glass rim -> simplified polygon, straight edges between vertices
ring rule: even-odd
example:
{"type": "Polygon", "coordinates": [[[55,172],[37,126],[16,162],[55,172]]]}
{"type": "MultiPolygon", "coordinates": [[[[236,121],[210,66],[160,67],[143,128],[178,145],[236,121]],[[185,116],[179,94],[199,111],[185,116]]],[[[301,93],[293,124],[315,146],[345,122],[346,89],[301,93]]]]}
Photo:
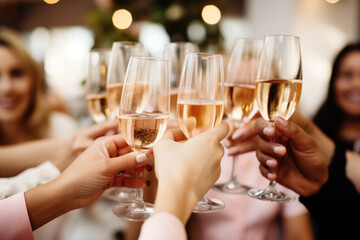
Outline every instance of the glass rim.
{"type": "Polygon", "coordinates": [[[248,37],[237,37],[236,39],[235,37],[234,43],[237,43],[239,41],[244,41],[249,42],[247,41],[251,42],[249,41],[254,42],[263,42],[263,39],[248,37]]]}
{"type": "Polygon", "coordinates": [[[300,39],[300,37],[295,35],[285,34],[276,34],[274,35],[265,35],[264,39],[271,38],[289,38],[300,39]]]}
{"type": "Polygon", "coordinates": [[[222,58],[222,55],[220,54],[215,53],[201,52],[187,52],[186,55],[189,56],[187,55],[192,55],[198,57],[214,58],[222,58]]]}
{"type": "Polygon", "coordinates": [[[175,42],[170,42],[166,44],[165,45],[165,46],[169,46],[182,45],[190,44],[193,45],[197,45],[197,44],[192,42],[186,41],[177,41],[175,42]]]}
{"type": "Polygon", "coordinates": [[[111,52],[111,48],[108,48],[104,47],[102,48],[94,48],[90,50],[90,53],[94,53],[107,52],[111,52]]]}
{"type": "Polygon", "coordinates": [[[130,46],[143,45],[142,43],[134,41],[114,41],[112,45],[114,46],[119,45],[130,46]]]}
{"type": "Polygon", "coordinates": [[[131,55],[130,60],[133,59],[139,59],[149,61],[154,61],[165,62],[169,62],[169,60],[165,58],[159,57],[142,56],[141,56],[132,56],[131,55]]]}

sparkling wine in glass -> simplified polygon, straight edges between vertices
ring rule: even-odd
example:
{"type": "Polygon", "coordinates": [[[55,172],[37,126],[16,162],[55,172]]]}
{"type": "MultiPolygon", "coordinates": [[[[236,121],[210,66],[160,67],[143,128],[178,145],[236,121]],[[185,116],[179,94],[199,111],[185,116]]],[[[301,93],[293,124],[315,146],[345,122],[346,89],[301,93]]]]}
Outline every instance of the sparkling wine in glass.
{"type": "Polygon", "coordinates": [[[121,41],[118,42],[114,42],[112,46],[111,51],[109,65],[109,69],[107,79],[107,98],[111,114],[111,118],[115,118],[119,113],[119,109],[124,80],[125,74],[129,60],[131,56],[147,56],[144,46],[140,42],[121,41]]]}
{"type": "MultiPolygon", "coordinates": [[[[178,94],[177,107],[177,117],[178,123],[185,136],[189,139],[198,134],[213,128],[221,123],[224,111],[224,76],[222,56],[217,54],[203,53],[187,53],[182,71],[178,94]]],[[[217,199],[211,199],[203,197],[198,203],[192,212],[202,213],[219,211],[225,207],[224,203],[217,199]]],[[[193,166],[196,167],[196,161],[193,166]]]]}
{"type": "MultiPolygon", "coordinates": [[[[107,99],[110,111],[110,119],[115,119],[119,113],[119,109],[123,86],[125,74],[128,64],[129,60],[131,56],[147,56],[144,46],[140,42],[122,41],[117,41],[112,44],[111,52],[110,56],[108,73],[107,78],[107,99]]],[[[135,196],[135,189],[131,188],[121,187],[114,187],[106,190],[103,195],[108,198],[117,201],[121,201],[133,199],[135,196]]]]}
{"type": "MultiPolygon", "coordinates": [[[[237,38],[234,43],[231,51],[225,81],[225,114],[234,124],[235,128],[242,128],[245,124],[251,120],[258,110],[255,99],[255,82],[263,41],[261,40],[246,38],[237,38]]],[[[244,194],[251,188],[240,183],[237,179],[236,157],[232,157],[233,162],[230,179],[224,183],[214,185],[213,189],[221,192],[237,194],[244,194]]]]}
{"type": "MultiPolygon", "coordinates": [[[[300,42],[299,37],[287,35],[277,35],[273,36],[266,36],[264,42],[264,47],[261,54],[256,83],[255,93],[257,102],[261,116],[269,123],[273,125],[274,117],[280,116],[287,120],[294,112],[300,100],[302,85],[302,70],[301,61],[300,42]]],[[[295,197],[286,194],[278,190],[276,186],[276,181],[271,181],[269,185],[264,189],[260,190],[252,189],[248,191],[248,195],[254,198],[271,201],[284,202],[294,201],[295,197]]]]}
{"type": "Polygon", "coordinates": [[[191,52],[198,52],[199,48],[197,44],[190,42],[171,42],[164,46],[163,54],[163,58],[167,59],[169,60],[170,76],[170,89],[171,87],[170,96],[170,121],[176,124],[176,110],[178,94],[178,89],[180,80],[181,72],[186,54],[186,53],[191,52]]]}
{"type": "MultiPolygon", "coordinates": [[[[129,63],[125,77],[120,106],[120,110],[118,116],[121,132],[129,146],[136,152],[145,152],[152,148],[163,135],[166,129],[169,116],[170,106],[170,87],[168,61],[162,58],[142,57],[131,57],[129,63]]],[[[113,213],[117,216],[132,221],[144,221],[153,214],[153,205],[143,201],[143,188],[136,188],[135,199],[125,202],[120,202],[113,207],[113,213]]]]}
{"type": "Polygon", "coordinates": [[[88,110],[93,120],[97,123],[103,122],[110,117],[110,111],[108,105],[106,93],[106,80],[108,72],[108,68],[110,56],[110,49],[104,49],[94,49],[90,51],[89,56],[88,74],[86,79],[87,89],[86,97],[87,105],[88,110]]]}

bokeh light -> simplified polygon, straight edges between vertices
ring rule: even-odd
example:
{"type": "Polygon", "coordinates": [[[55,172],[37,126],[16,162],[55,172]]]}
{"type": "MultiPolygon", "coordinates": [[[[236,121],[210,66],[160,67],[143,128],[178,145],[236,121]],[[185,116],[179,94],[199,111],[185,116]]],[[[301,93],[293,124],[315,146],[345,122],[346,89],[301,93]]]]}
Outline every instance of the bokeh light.
{"type": "Polygon", "coordinates": [[[132,21],[132,16],[130,12],[128,10],[124,9],[120,9],[116,11],[115,11],[112,17],[112,21],[114,26],[119,29],[124,30],[122,29],[126,29],[131,25],[132,21]]]}
{"type": "Polygon", "coordinates": [[[221,13],[219,9],[219,8],[214,5],[208,5],[204,7],[202,11],[202,18],[204,22],[208,24],[213,25],[219,22],[221,18],[221,13]]]}
{"type": "Polygon", "coordinates": [[[204,22],[202,22],[198,20],[194,20],[188,25],[187,30],[187,34],[190,40],[190,41],[201,44],[205,39],[206,37],[206,29],[203,23],[204,22]]]}

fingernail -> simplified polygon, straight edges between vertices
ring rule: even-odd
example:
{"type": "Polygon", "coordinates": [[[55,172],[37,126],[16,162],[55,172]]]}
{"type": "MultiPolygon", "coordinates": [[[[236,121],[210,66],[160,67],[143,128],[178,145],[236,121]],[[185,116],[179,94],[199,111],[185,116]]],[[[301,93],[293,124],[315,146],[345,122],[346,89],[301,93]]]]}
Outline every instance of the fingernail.
{"type": "Polygon", "coordinates": [[[145,182],[147,187],[149,187],[151,184],[152,183],[148,180],[145,181],[147,182],[145,182]]]}
{"type": "Polygon", "coordinates": [[[147,171],[150,172],[152,171],[153,167],[151,165],[147,165],[146,168],[147,171]]]}
{"type": "Polygon", "coordinates": [[[143,153],[136,156],[136,161],[139,165],[140,164],[145,162],[147,158],[145,153],[143,153]]]}
{"type": "Polygon", "coordinates": [[[271,168],[272,168],[276,167],[277,163],[276,161],[272,159],[268,159],[267,161],[266,159],[266,165],[271,168]]]}
{"type": "Polygon", "coordinates": [[[266,135],[272,135],[274,133],[274,129],[271,127],[266,127],[263,129],[263,133],[266,135]]]}
{"type": "Polygon", "coordinates": [[[242,129],[238,129],[240,130],[236,130],[232,136],[231,138],[234,140],[238,139],[242,137],[244,133],[242,129]]]}
{"type": "Polygon", "coordinates": [[[274,153],[279,154],[284,154],[286,150],[285,149],[283,146],[275,146],[273,149],[274,153]]]}
{"type": "Polygon", "coordinates": [[[274,173],[268,173],[267,176],[268,179],[275,180],[276,178],[276,174],[274,173]]]}
{"type": "Polygon", "coordinates": [[[275,121],[278,125],[279,126],[284,128],[288,127],[288,122],[284,119],[281,117],[276,117],[275,121]]]}

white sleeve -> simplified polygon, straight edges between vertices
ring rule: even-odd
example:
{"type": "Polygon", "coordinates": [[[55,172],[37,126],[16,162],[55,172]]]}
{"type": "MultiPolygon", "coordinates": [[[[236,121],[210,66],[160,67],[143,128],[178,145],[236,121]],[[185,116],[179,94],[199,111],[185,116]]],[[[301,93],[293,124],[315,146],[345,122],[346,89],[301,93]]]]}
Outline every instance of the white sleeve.
{"type": "Polygon", "coordinates": [[[8,178],[0,178],[0,199],[3,199],[18,193],[27,191],[28,190],[39,185],[46,183],[54,179],[60,175],[60,172],[51,162],[47,161],[33,168],[29,168],[16,176],[8,178]]]}

